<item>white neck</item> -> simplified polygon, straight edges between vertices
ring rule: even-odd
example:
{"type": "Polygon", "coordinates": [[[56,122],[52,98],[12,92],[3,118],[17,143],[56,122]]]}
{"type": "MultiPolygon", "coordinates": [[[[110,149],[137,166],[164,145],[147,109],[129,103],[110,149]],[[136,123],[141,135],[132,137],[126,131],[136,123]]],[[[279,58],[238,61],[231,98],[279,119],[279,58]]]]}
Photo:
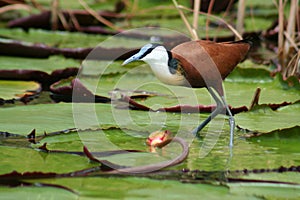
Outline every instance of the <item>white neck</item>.
{"type": "Polygon", "coordinates": [[[186,80],[183,76],[176,73],[172,74],[169,69],[168,63],[168,59],[169,59],[167,51],[163,46],[160,46],[155,48],[152,52],[140,60],[142,60],[149,64],[153,72],[158,79],[162,82],[166,84],[173,85],[186,85],[186,80]]]}

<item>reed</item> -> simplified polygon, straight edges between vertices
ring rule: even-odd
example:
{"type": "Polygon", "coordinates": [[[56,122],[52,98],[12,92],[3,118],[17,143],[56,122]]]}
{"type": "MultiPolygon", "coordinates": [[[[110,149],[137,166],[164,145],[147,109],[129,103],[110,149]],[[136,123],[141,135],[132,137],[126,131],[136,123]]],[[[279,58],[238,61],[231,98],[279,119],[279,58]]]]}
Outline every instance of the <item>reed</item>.
{"type": "Polygon", "coordinates": [[[241,34],[245,33],[244,32],[244,24],[245,12],[246,4],[245,0],[239,0],[238,3],[237,20],[236,24],[236,28],[237,32],[239,32],[241,34]]]}
{"type": "Polygon", "coordinates": [[[0,14],[10,11],[15,10],[25,10],[29,12],[33,11],[32,10],[32,8],[30,6],[22,4],[11,4],[13,5],[9,5],[1,7],[0,8],[0,14]]]}
{"type": "Polygon", "coordinates": [[[278,60],[283,78],[285,79],[290,76],[296,76],[300,77],[299,54],[299,48],[300,36],[296,29],[297,25],[299,26],[299,15],[298,11],[299,7],[299,0],[290,0],[289,5],[287,0],[279,0],[278,3],[273,0],[278,9],[278,24],[279,28],[278,35],[278,53],[277,51],[278,60]],[[286,17],[284,11],[287,5],[291,6],[286,17]]]}
{"type": "MultiPolygon", "coordinates": [[[[178,11],[180,15],[180,16],[189,32],[193,40],[197,40],[198,38],[197,32],[194,30],[193,29],[184,13],[181,8],[181,7],[177,2],[176,0],[173,0],[173,3],[175,7],[178,11]]],[[[197,23],[198,25],[198,22],[194,22],[197,23]]]]}
{"type": "Polygon", "coordinates": [[[88,6],[88,5],[85,1],[81,0],[78,0],[78,1],[88,13],[90,13],[95,19],[104,24],[108,27],[114,30],[119,31],[123,31],[118,27],[113,24],[113,23],[108,20],[104,18],[100,15],[94,10],[88,6]]]}
{"type": "MultiPolygon", "coordinates": [[[[193,13],[193,20],[194,18],[193,24],[197,24],[198,26],[198,18],[196,18],[195,15],[199,15],[200,14],[219,21],[226,25],[229,30],[233,32],[233,33],[238,39],[242,39],[242,37],[240,33],[229,23],[222,18],[212,14],[199,11],[196,11],[186,7],[178,4],[176,0],[173,0],[173,2],[181,17],[191,36],[193,40],[195,40],[199,37],[198,36],[197,32],[194,31],[191,25],[183,12],[183,10],[185,10],[193,13]],[[195,17],[197,20],[196,22],[195,17]]],[[[196,3],[196,0],[195,1],[196,3]]]]}

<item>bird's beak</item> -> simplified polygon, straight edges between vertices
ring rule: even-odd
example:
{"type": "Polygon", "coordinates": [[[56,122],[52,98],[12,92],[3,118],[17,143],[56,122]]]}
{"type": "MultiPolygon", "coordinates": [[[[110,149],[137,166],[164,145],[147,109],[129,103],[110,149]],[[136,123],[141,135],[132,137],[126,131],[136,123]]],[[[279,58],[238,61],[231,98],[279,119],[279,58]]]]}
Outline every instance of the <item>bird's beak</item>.
{"type": "Polygon", "coordinates": [[[139,59],[135,56],[137,55],[134,55],[124,61],[122,64],[122,66],[123,66],[131,62],[138,60],[139,59]]]}
{"type": "Polygon", "coordinates": [[[139,60],[140,60],[141,56],[143,55],[141,54],[143,53],[139,52],[137,53],[125,60],[122,64],[122,66],[134,61],[139,60]]]}

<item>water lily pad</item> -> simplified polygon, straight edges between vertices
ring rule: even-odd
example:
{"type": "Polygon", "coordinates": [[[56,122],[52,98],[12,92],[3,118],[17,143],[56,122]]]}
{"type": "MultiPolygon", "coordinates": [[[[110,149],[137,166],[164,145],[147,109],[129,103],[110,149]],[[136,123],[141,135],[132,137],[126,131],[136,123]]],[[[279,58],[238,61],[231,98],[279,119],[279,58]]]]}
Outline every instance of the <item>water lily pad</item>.
{"type": "Polygon", "coordinates": [[[60,185],[68,188],[72,188],[77,194],[77,195],[59,188],[43,187],[35,188],[31,187],[15,188],[6,189],[1,188],[0,192],[8,198],[12,197],[14,198],[22,193],[22,198],[27,197],[34,199],[40,199],[42,194],[49,194],[51,198],[52,196],[50,192],[54,193],[58,192],[58,196],[67,199],[81,199],[86,200],[97,197],[100,197],[104,199],[120,199],[124,198],[141,199],[139,198],[148,199],[159,199],[163,196],[164,199],[179,199],[186,198],[195,199],[199,198],[199,192],[204,199],[219,199],[221,195],[223,199],[240,199],[244,196],[241,194],[231,195],[228,188],[222,186],[203,184],[191,184],[179,183],[176,181],[160,181],[142,178],[92,178],[75,178],[42,180],[38,182],[42,183],[60,185]],[[8,192],[3,192],[3,190],[8,192]]]}
{"type": "Polygon", "coordinates": [[[248,129],[253,131],[262,132],[264,133],[282,129],[291,128],[299,125],[300,113],[300,103],[296,103],[294,104],[282,107],[274,111],[268,107],[262,106],[254,110],[236,115],[236,123],[242,128],[248,129]]]}
{"type": "Polygon", "coordinates": [[[239,178],[244,181],[243,183],[239,182],[240,183],[229,183],[230,192],[234,194],[239,194],[243,193],[244,194],[258,196],[270,199],[275,199],[279,198],[288,199],[298,199],[300,196],[300,180],[297,172],[285,172],[281,173],[270,172],[266,173],[254,173],[234,175],[231,177],[239,178]]]}
{"type": "Polygon", "coordinates": [[[0,56],[0,70],[21,70],[19,69],[26,70],[36,70],[44,72],[49,74],[53,71],[59,69],[64,69],[68,67],[75,67],[79,68],[80,64],[79,60],[69,59],[65,58],[61,56],[52,56],[47,59],[31,58],[14,57],[4,56],[0,56]]]}
{"type": "Polygon", "coordinates": [[[29,100],[39,93],[41,89],[41,85],[37,83],[32,81],[25,82],[27,81],[10,81],[0,80],[0,98],[4,99],[5,100],[10,100],[17,99],[19,100],[23,98],[27,98],[29,100]]]}
{"type": "Polygon", "coordinates": [[[51,98],[57,102],[63,101],[64,102],[88,102],[92,103],[96,102],[107,103],[111,102],[111,99],[107,97],[95,95],[90,92],[80,81],[78,78],[72,79],[74,78],[70,79],[66,79],[59,81],[55,83],[50,86],[50,89],[52,93],[51,98]],[[66,84],[71,84],[69,85],[66,84]]]}
{"type": "Polygon", "coordinates": [[[67,78],[71,76],[75,76],[78,72],[78,68],[64,68],[66,69],[61,69],[55,70],[50,74],[47,73],[42,71],[37,70],[17,69],[8,70],[6,69],[0,70],[0,79],[9,80],[17,80],[34,81],[39,82],[42,86],[43,90],[49,90],[49,86],[53,83],[61,79],[67,78]]]}
{"type": "Polygon", "coordinates": [[[0,187],[0,191],[1,195],[4,199],[25,198],[29,198],[33,200],[41,199],[41,195],[42,196],[46,198],[58,198],[68,200],[73,200],[78,199],[77,195],[71,193],[71,192],[63,190],[63,189],[51,187],[49,186],[41,187],[37,187],[29,186],[27,187],[18,187],[13,189],[11,188],[4,187],[0,187]]]}
{"type": "Polygon", "coordinates": [[[176,130],[185,119],[190,119],[183,128],[188,129],[192,129],[199,121],[198,114],[194,114],[181,116],[180,114],[176,114],[160,112],[151,112],[131,111],[114,108],[114,105],[108,104],[100,104],[78,103],[74,104],[62,103],[57,104],[42,104],[23,106],[14,107],[2,109],[1,112],[4,117],[0,119],[0,123],[5,125],[1,127],[2,131],[6,131],[12,133],[17,133],[22,135],[26,135],[32,131],[32,129],[36,129],[37,134],[40,135],[44,133],[44,131],[48,132],[52,132],[75,128],[83,129],[105,127],[119,127],[137,130],[143,130],[148,129],[148,131],[160,129],[165,126],[168,125],[170,129],[176,130]],[[18,126],[15,126],[15,121],[18,121],[18,126]]]}
{"type": "Polygon", "coordinates": [[[262,197],[268,199],[298,199],[300,196],[300,186],[298,185],[281,184],[265,183],[259,183],[261,184],[255,183],[240,183],[236,184],[230,184],[230,192],[233,194],[242,194],[252,196],[257,196],[262,197]]]}

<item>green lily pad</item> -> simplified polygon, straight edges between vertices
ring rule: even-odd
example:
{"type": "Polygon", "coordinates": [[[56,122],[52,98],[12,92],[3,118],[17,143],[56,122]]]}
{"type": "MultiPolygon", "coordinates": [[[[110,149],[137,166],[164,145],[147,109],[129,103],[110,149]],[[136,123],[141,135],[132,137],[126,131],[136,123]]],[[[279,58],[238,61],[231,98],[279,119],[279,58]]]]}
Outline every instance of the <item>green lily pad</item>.
{"type": "Polygon", "coordinates": [[[247,129],[253,131],[261,132],[265,133],[280,129],[293,128],[291,127],[299,126],[300,112],[300,103],[296,103],[294,104],[282,107],[274,111],[268,107],[262,106],[248,112],[238,114],[235,118],[236,120],[236,124],[242,128],[247,129]]]}
{"type": "Polygon", "coordinates": [[[45,72],[50,74],[53,71],[59,69],[64,69],[68,67],[79,67],[80,65],[79,61],[73,59],[69,59],[65,58],[62,56],[52,56],[47,59],[30,58],[12,57],[4,56],[0,56],[0,69],[7,70],[23,69],[30,70],[37,70],[45,72]]]}
{"type": "Polygon", "coordinates": [[[15,170],[19,172],[27,172],[25,171],[33,172],[37,171],[38,172],[50,172],[65,173],[83,169],[95,166],[95,164],[89,163],[87,158],[78,156],[77,155],[63,154],[63,156],[59,154],[43,153],[36,150],[25,148],[19,148],[0,146],[0,148],[3,153],[1,153],[0,158],[4,161],[0,170],[0,174],[10,173],[15,170]]]}
{"type": "Polygon", "coordinates": [[[259,183],[238,183],[236,184],[230,184],[230,190],[231,194],[235,195],[238,194],[242,194],[250,196],[258,196],[262,198],[269,199],[299,199],[300,195],[300,186],[298,185],[281,184],[263,183],[257,184],[259,183]]]}
{"type": "Polygon", "coordinates": [[[38,30],[30,29],[28,33],[20,29],[0,29],[0,34],[2,37],[6,37],[11,39],[24,41],[32,43],[41,43],[45,44],[49,46],[53,46],[61,48],[76,48],[80,47],[82,48],[95,47],[102,43],[100,42],[105,42],[105,47],[109,48],[118,47],[125,47],[129,48],[141,46],[149,41],[131,38],[113,37],[106,41],[107,37],[102,35],[98,34],[91,35],[82,33],[73,33],[58,31],[54,31],[38,30]]]}
{"type": "MultiPolygon", "coordinates": [[[[195,199],[199,198],[199,194],[206,199],[219,199],[221,195],[223,199],[241,199],[244,195],[237,194],[233,196],[229,192],[229,188],[222,186],[203,184],[189,184],[179,183],[176,181],[160,181],[143,178],[69,178],[65,179],[40,180],[39,182],[48,184],[61,185],[65,187],[70,188],[77,193],[76,195],[60,188],[47,187],[11,188],[0,188],[1,196],[3,192],[4,197],[10,198],[11,197],[15,198],[22,194],[22,198],[29,197],[32,199],[40,199],[43,194],[48,194],[52,197],[57,197],[50,194],[50,192],[54,193],[58,192],[58,195],[67,199],[81,199],[86,200],[94,198],[109,199],[120,199],[124,198],[137,199],[143,198],[144,199],[159,199],[163,196],[164,199],[180,199],[184,198],[195,199]]],[[[258,199],[254,197],[251,199],[258,199]]]]}
{"type": "Polygon", "coordinates": [[[300,179],[297,172],[292,172],[276,173],[273,172],[269,173],[252,173],[245,175],[238,175],[234,178],[239,178],[246,181],[242,183],[229,183],[228,185],[232,194],[245,194],[249,195],[258,196],[268,199],[298,199],[300,196],[300,179]],[[283,183],[286,182],[286,184],[283,183]]]}
{"type": "Polygon", "coordinates": [[[106,38],[100,35],[94,35],[94,36],[81,33],[67,33],[59,31],[52,31],[38,30],[30,29],[29,32],[26,32],[21,29],[0,29],[0,34],[2,37],[6,37],[12,39],[18,40],[35,43],[40,43],[42,42],[50,46],[53,46],[69,48],[84,47],[90,47],[97,46],[97,44],[105,39],[106,38]]]}
{"type": "Polygon", "coordinates": [[[1,111],[5,117],[0,118],[0,123],[5,125],[5,127],[2,127],[2,131],[5,131],[13,133],[17,133],[22,135],[26,135],[30,133],[32,129],[37,129],[37,134],[43,134],[44,131],[51,132],[73,128],[75,128],[72,113],[72,109],[71,105],[53,104],[39,104],[35,105],[31,105],[13,107],[2,109],[1,111]],[[18,126],[14,125],[17,120],[18,122],[18,126]],[[47,115],[43,115],[46,111],[47,115]],[[62,123],[56,123],[61,122],[62,123]]]}
{"type": "Polygon", "coordinates": [[[21,198],[19,199],[25,198],[29,198],[33,200],[41,199],[46,198],[44,199],[51,198],[56,198],[68,200],[73,200],[78,199],[78,196],[68,191],[62,189],[51,187],[37,187],[30,186],[26,187],[18,187],[14,188],[0,187],[0,191],[2,198],[6,199],[10,199],[21,198]]]}
{"type": "Polygon", "coordinates": [[[29,96],[33,96],[40,92],[41,88],[40,84],[37,83],[32,81],[10,81],[0,80],[0,98],[7,100],[14,99],[19,99],[25,96],[25,95],[29,96]]]}
{"type": "Polygon", "coordinates": [[[196,126],[198,120],[198,114],[187,115],[183,117],[178,114],[175,115],[171,113],[157,112],[151,112],[131,111],[114,108],[114,105],[106,104],[100,104],[78,103],[76,104],[60,103],[58,104],[42,104],[22,106],[6,108],[1,110],[2,115],[7,117],[0,118],[0,123],[5,125],[1,127],[2,131],[6,131],[12,133],[17,133],[23,135],[30,133],[32,129],[36,129],[37,134],[40,135],[44,133],[44,131],[48,132],[52,132],[75,128],[83,129],[105,127],[119,127],[137,130],[145,130],[146,127],[149,128],[148,131],[160,129],[162,127],[167,126],[176,131],[180,125],[180,121],[186,117],[191,120],[191,121],[186,124],[185,128],[192,129],[191,125],[196,126]],[[15,126],[15,121],[18,121],[18,126],[15,126]]]}

